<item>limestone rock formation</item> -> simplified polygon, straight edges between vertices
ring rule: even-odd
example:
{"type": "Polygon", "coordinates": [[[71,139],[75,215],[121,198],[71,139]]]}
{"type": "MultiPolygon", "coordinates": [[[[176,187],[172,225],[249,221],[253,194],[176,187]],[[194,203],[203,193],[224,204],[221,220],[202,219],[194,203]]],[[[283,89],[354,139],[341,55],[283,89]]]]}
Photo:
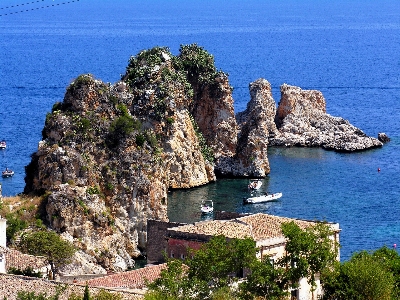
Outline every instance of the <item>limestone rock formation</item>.
{"type": "Polygon", "coordinates": [[[345,152],[350,152],[363,150],[382,146],[382,144],[378,139],[368,136],[358,128],[352,125],[346,120],[340,117],[334,117],[326,113],[326,105],[324,97],[320,91],[312,90],[303,90],[300,88],[283,84],[281,87],[281,99],[279,103],[275,119],[278,130],[269,140],[269,146],[292,146],[315,147],[322,147],[326,149],[345,152]]]}
{"type": "Polygon", "coordinates": [[[232,175],[237,176],[247,175],[253,177],[265,177],[270,171],[269,163],[267,155],[268,141],[270,134],[276,131],[276,127],[274,121],[276,107],[273,99],[269,82],[264,79],[260,79],[250,84],[250,91],[251,99],[248,104],[246,110],[236,115],[236,118],[239,125],[239,133],[237,149],[232,166],[232,175]]]}
{"type": "MultiPolygon", "coordinates": [[[[232,90],[224,73],[216,71],[212,56],[196,45],[182,47],[180,56],[174,57],[168,49],[159,47],[143,51],[130,59],[126,72],[116,84],[105,83],[88,74],[79,76],[68,88],[62,103],[56,103],[47,117],[37,152],[33,154],[31,162],[26,168],[26,184],[24,192],[45,195],[46,224],[72,241],[86,255],[79,255],[74,266],[80,265],[83,273],[98,263],[105,269],[119,271],[134,266],[133,258],[146,254],[147,218],[167,220],[167,188],[189,188],[205,184],[215,179],[213,159],[232,153],[236,146],[236,124],[233,107],[232,90]]],[[[101,269],[92,268],[92,273],[102,272],[101,269]]]]}
{"type": "Polygon", "coordinates": [[[386,143],[390,141],[390,138],[385,134],[387,133],[378,133],[378,140],[382,142],[382,143],[386,143]]]}
{"type": "Polygon", "coordinates": [[[80,76],[68,87],[62,103],[56,103],[48,114],[42,133],[43,138],[26,169],[26,184],[24,192],[44,195],[45,223],[79,248],[74,264],[65,268],[65,273],[78,268],[77,272],[103,273],[107,270],[120,271],[132,267],[135,258],[146,254],[147,219],[167,220],[167,188],[189,188],[206,184],[216,179],[216,175],[231,176],[265,177],[270,171],[267,153],[268,146],[316,146],[343,151],[354,151],[382,145],[378,140],[369,137],[345,120],[326,114],[325,100],[319,91],[304,91],[299,88],[286,85],[281,86],[282,97],[277,110],[268,81],[260,79],[250,84],[251,99],[245,111],[234,115],[232,91],[226,74],[215,69],[213,57],[195,44],[181,47],[179,56],[173,56],[167,48],[154,47],[130,58],[126,71],[121,80],[113,84],[105,83],[89,74],[80,76]]]}

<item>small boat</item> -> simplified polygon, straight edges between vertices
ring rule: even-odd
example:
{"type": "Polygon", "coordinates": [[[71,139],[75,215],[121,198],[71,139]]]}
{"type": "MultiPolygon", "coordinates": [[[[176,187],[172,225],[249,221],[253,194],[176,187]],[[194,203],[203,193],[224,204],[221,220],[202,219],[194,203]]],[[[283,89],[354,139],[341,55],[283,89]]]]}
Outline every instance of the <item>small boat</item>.
{"type": "Polygon", "coordinates": [[[14,171],[10,170],[11,169],[6,168],[6,170],[2,171],[2,176],[3,178],[12,177],[14,175],[14,171]]]}
{"type": "Polygon", "coordinates": [[[254,179],[252,180],[251,180],[248,186],[248,188],[254,190],[258,190],[262,185],[262,180],[258,179],[254,179]]]}
{"type": "Polygon", "coordinates": [[[6,149],[6,145],[7,147],[6,143],[6,142],[7,141],[3,140],[1,141],[0,142],[0,149],[6,149]]]}
{"type": "Polygon", "coordinates": [[[213,201],[211,200],[206,200],[202,202],[201,209],[202,214],[208,214],[213,212],[213,201]]]}
{"type": "Polygon", "coordinates": [[[245,199],[244,198],[244,203],[247,204],[261,203],[271,201],[278,199],[282,197],[282,193],[275,193],[273,194],[266,194],[258,196],[252,197],[245,199]]]}

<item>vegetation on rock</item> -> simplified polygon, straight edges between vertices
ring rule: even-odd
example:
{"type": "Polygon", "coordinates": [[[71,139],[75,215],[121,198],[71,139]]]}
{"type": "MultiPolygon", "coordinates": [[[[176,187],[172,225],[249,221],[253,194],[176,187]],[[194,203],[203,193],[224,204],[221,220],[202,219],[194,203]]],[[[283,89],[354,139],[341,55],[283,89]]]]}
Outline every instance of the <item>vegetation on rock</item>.
{"type": "Polygon", "coordinates": [[[29,197],[25,195],[19,195],[21,196],[7,197],[2,197],[3,201],[0,205],[0,216],[4,216],[7,221],[6,235],[7,239],[7,244],[14,244],[16,239],[23,230],[29,227],[44,228],[43,221],[42,222],[43,206],[45,201],[45,197],[29,197]]]}
{"type": "MultiPolygon", "coordinates": [[[[71,235],[75,244],[92,256],[106,268],[113,268],[113,258],[122,255],[129,266],[133,257],[140,255],[140,251],[145,249],[146,235],[146,221],[148,217],[162,219],[167,219],[166,207],[167,189],[198,186],[216,179],[212,168],[215,154],[212,146],[219,135],[213,133],[205,136],[197,119],[202,119],[201,111],[193,114],[194,101],[207,102],[210,91],[222,81],[215,67],[213,56],[195,44],[180,47],[179,55],[173,56],[167,47],[157,47],[143,51],[130,58],[125,73],[118,82],[112,85],[96,79],[90,74],[79,75],[68,87],[63,101],[54,104],[51,112],[47,114],[38,151],[32,155],[30,164],[26,167],[25,194],[45,195],[42,206],[42,213],[38,215],[44,223],[58,233],[65,231],[71,235]],[[97,247],[95,239],[85,239],[85,235],[92,235],[101,241],[101,249],[94,251],[97,247]],[[99,254],[107,251],[109,255],[106,260],[99,254]]],[[[234,120],[233,109],[221,114],[234,120]]],[[[15,224],[16,231],[23,228],[25,224],[15,224]]],[[[218,125],[219,120],[213,125],[216,129],[218,125]]],[[[205,109],[204,114],[210,113],[205,109]]],[[[225,122],[221,127],[226,128],[225,122]]]]}

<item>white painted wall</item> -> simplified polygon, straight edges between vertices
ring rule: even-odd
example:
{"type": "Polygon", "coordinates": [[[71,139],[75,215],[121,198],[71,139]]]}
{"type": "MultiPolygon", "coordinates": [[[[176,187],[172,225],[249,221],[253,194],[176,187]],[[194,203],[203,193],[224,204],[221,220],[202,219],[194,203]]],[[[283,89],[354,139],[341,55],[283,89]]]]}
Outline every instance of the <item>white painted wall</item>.
{"type": "MultiPolygon", "coordinates": [[[[0,217],[0,245],[4,250],[6,247],[6,219],[0,217]]],[[[6,273],[6,269],[5,264],[6,266],[5,257],[5,253],[1,253],[3,252],[0,247],[0,273],[6,273]]]]}

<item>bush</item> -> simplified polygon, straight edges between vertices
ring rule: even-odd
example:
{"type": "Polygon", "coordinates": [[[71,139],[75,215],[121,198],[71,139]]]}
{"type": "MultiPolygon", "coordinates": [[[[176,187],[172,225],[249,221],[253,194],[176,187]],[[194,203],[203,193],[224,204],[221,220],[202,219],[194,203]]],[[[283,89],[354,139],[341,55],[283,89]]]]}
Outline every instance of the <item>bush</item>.
{"type": "Polygon", "coordinates": [[[6,234],[7,242],[11,242],[14,238],[17,232],[18,232],[26,228],[27,228],[28,224],[25,220],[21,220],[18,216],[12,213],[6,215],[7,223],[6,234]]]}
{"type": "Polygon", "coordinates": [[[22,270],[15,268],[12,267],[8,269],[8,273],[10,274],[21,275],[31,277],[41,278],[42,276],[41,272],[35,272],[32,267],[28,267],[23,270],[22,270]]]}
{"type": "Polygon", "coordinates": [[[189,81],[196,79],[202,83],[208,83],[212,81],[216,76],[217,72],[214,63],[214,57],[201,47],[196,44],[191,44],[189,45],[181,45],[179,59],[182,65],[183,69],[187,71],[189,81]]]}
{"type": "Polygon", "coordinates": [[[96,194],[100,194],[100,188],[97,186],[91,186],[93,187],[88,187],[87,189],[87,193],[90,195],[96,194]]]}
{"type": "Polygon", "coordinates": [[[114,146],[118,145],[120,140],[131,134],[134,130],[137,130],[141,128],[141,124],[139,120],[134,120],[131,116],[127,115],[122,115],[113,121],[110,126],[109,133],[107,141],[108,146],[114,146]]]}
{"type": "Polygon", "coordinates": [[[146,140],[145,136],[143,134],[139,134],[137,135],[136,136],[135,141],[137,145],[138,146],[140,147],[144,145],[144,143],[146,140]]]}

